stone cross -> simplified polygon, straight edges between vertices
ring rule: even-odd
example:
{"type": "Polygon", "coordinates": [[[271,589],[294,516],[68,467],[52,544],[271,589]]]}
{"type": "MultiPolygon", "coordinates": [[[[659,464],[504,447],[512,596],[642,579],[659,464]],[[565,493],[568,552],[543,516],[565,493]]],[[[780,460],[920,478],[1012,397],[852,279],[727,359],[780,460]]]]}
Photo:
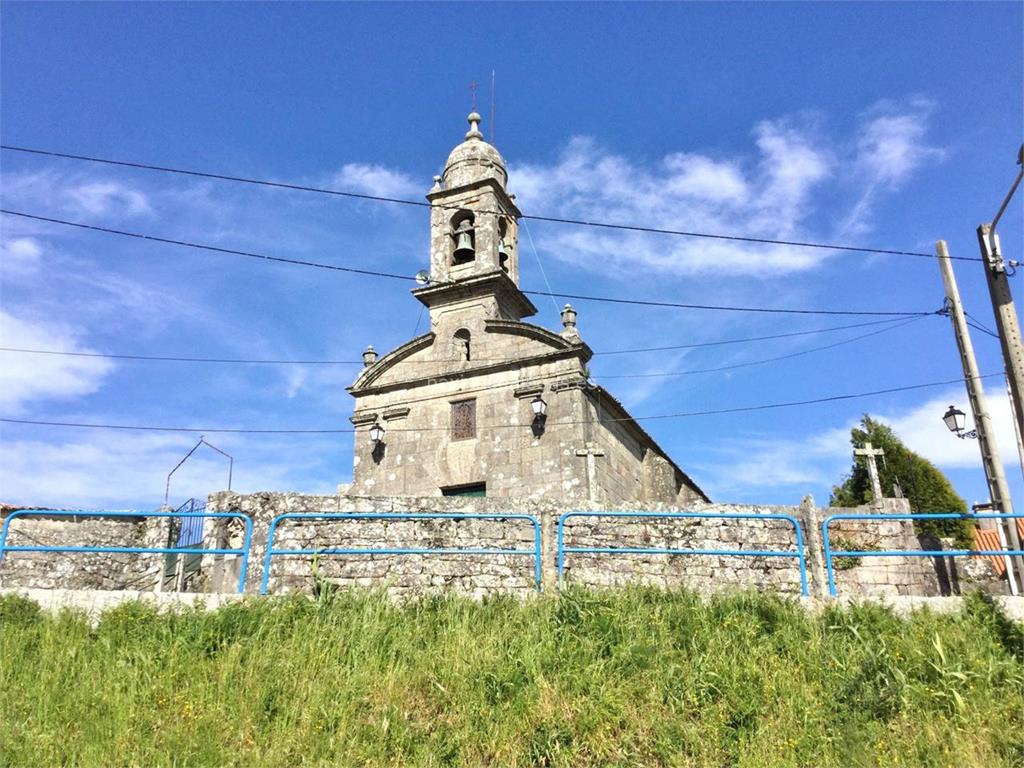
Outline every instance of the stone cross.
{"type": "Polygon", "coordinates": [[[605,452],[601,449],[596,447],[594,443],[588,442],[587,447],[575,449],[575,455],[579,457],[586,457],[586,470],[588,486],[588,497],[590,501],[597,501],[596,469],[595,458],[604,456],[605,452]]]}
{"type": "Polygon", "coordinates": [[[854,450],[855,456],[864,456],[867,458],[868,468],[875,503],[880,504],[883,498],[883,495],[876,460],[876,456],[884,456],[884,450],[880,448],[874,448],[870,441],[864,444],[863,448],[858,448],[854,450]]]}

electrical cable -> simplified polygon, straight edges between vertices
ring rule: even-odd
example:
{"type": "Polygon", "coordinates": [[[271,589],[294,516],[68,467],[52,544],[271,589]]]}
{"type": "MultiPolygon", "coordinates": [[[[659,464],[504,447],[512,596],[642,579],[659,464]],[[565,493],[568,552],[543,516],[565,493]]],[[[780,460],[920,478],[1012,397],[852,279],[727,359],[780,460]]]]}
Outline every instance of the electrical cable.
{"type": "Polygon", "coordinates": [[[964,311],[964,315],[968,320],[968,324],[980,331],[996,338],[1000,338],[998,334],[985,326],[979,319],[975,317],[965,310],[964,311]]]}
{"type": "MultiPolygon", "coordinates": [[[[827,403],[963,383],[962,377],[955,379],[894,387],[866,392],[843,394],[803,400],[715,409],[623,418],[605,419],[604,422],[618,422],[660,420],[749,412],[827,403]]],[[[252,434],[352,434],[358,430],[352,429],[285,428],[281,429],[170,427],[162,426],[84,423],[5,418],[0,418],[0,423],[42,426],[172,432],[252,434]]],[[[389,428],[388,432],[415,432],[448,431],[448,427],[426,427],[422,428],[389,428]]],[[[490,425],[478,425],[478,430],[506,428],[532,428],[532,424],[494,424],[490,425]]],[[[549,427],[590,423],[582,421],[549,422],[549,427]]],[[[982,379],[1005,375],[1002,373],[992,373],[976,377],[982,379]]]]}
{"type": "Polygon", "coordinates": [[[120,230],[8,210],[0,208],[0,213],[35,220],[93,231],[195,249],[282,263],[385,278],[405,280],[415,280],[411,276],[385,272],[333,265],[317,262],[279,257],[203,244],[120,230]]]}
{"type": "MultiPolygon", "coordinates": [[[[930,315],[936,312],[876,311],[802,309],[712,305],[622,298],[530,290],[522,290],[524,294],[538,296],[551,296],[576,300],[628,305],[718,311],[781,314],[845,316],[863,316],[914,317],[930,315]]],[[[195,249],[289,264],[393,279],[416,280],[412,276],[332,265],[316,262],[278,257],[144,234],[131,232],[8,210],[0,208],[0,213],[40,221],[109,234],[195,249]]]]}
{"type": "Polygon", "coordinates": [[[597,375],[593,377],[598,380],[613,379],[654,378],[692,375],[725,371],[765,364],[793,358],[849,344],[857,341],[901,328],[912,323],[918,322],[924,318],[912,318],[884,328],[829,344],[810,348],[782,355],[751,361],[710,368],[637,374],[597,375]]]}
{"type": "MultiPolygon", "coordinates": [[[[0,149],[15,152],[182,175],[290,190],[300,191],[419,207],[461,210],[462,206],[432,204],[427,202],[319,187],[169,167],[143,163],[124,161],[10,145],[0,145],[0,149]]],[[[883,249],[801,241],[795,241],[658,228],[549,216],[522,214],[522,219],[553,223],[646,233],[784,246],[876,254],[936,258],[936,254],[894,249],[883,249]]],[[[981,261],[981,257],[963,257],[951,256],[948,258],[965,261],[981,261]]],[[[504,211],[480,210],[482,214],[507,215],[504,211]]]]}
{"type": "Polygon", "coordinates": [[[825,328],[743,338],[665,346],[615,350],[594,352],[594,356],[603,356],[625,354],[700,348],[795,337],[864,327],[899,322],[897,319],[887,318],[885,319],[825,328]]]}
{"type": "MultiPolygon", "coordinates": [[[[337,365],[362,366],[366,364],[361,360],[280,359],[227,358],[147,355],[54,350],[12,347],[0,347],[0,352],[75,357],[143,361],[199,363],[295,365],[337,365]]],[[[615,355],[681,349],[702,348],[820,334],[842,330],[885,324],[901,324],[903,319],[886,318],[881,320],[771,335],[702,342],[671,346],[613,350],[604,352],[595,352],[593,356],[604,355],[615,355]]],[[[505,362],[508,358],[474,358],[473,362],[489,363],[505,362]]],[[[438,364],[446,361],[428,360],[404,360],[403,364],[413,363],[422,364],[438,364]]]]}

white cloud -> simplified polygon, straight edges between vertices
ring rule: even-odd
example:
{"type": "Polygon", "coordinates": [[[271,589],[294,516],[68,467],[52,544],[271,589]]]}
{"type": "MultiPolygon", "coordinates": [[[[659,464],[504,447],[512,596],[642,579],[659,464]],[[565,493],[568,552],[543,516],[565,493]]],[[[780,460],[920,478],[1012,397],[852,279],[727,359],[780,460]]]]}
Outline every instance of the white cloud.
{"type": "Polygon", "coordinates": [[[911,174],[927,162],[941,160],[944,155],[943,151],[926,143],[927,124],[934,105],[926,100],[916,99],[905,105],[898,105],[891,102],[880,102],[865,113],[857,144],[857,165],[874,182],[895,187],[907,180],[911,174]]]}
{"type": "MultiPolygon", "coordinates": [[[[112,430],[90,430],[86,432],[64,433],[68,438],[59,442],[5,439],[0,442],[0,486],[4,503],[42,505],[66,508],[118,508],[155,509],[163,503],[166,475],[198,441],[198,436],[154,433],[134,433],[112,430]]],[[[235,456],[233,489],[243,492],[292,489],[303,482],[295,476],[307,471],[317,460],[262,437],[250,444],[228,436],[210,441],[235,456]]],[[[172,476],[170,502],[174,506],[191,497],[201,498],[228,485],[228,460],[203,446],[172,476]]],[[[313,493],[333,493],[332,486],[307,484],[300,490],[313,493]]]]}
{"type": "Polygon", "coordinates": [[[288,399],[293,399],[299,392],[307,382],[308,372],[306,368],[299,366],[290,366],[285,375],[285,394],[288,399]]]}
{"type": "MultiPolygon", "coordinates": [[[[613,222],[642,227],[781,240],[833,240],[838,231],[852,234],[870,229],[871,202],[882,191],[907,181],[924,162],[941,157],[941,152],[925,143],[930,106],[919,100],[905,105],[879,104],[870,110],[854,140],[824,136],[812,114],[760,122],[754,127],[752,149],[727,158],[694,152],[673,152],[651,163],[618,155],[588,137],[573,137],[554,163],[513,166],[510,186],[528,211],[537,210],[551,216],[613,222]],[[822,192],[852,193],[851,212],[830,217],[846,224],[828,231],[815,230],[816,199],[822,192]]],[[[539,244],[549,255],[582,268],[627,274],[637,269],[675,275],[756,273],[763,276],[811,270],[827,257],[827,252],[751,243],[653,235],[636,232],[582,228],[548,228],[539,244]]]]}
{"type": "Polygon", "coordinates": [[[14,275],[21,276],[36,273],[41,260],[42,249],[38,241],[30,237],[17,237],[0,242],[0,259],[5,277],[9,277],[14,275]]]}
{"type": "Polygon", "coordinates": [[[151,208],[146,195],[121,183],[109,181],[96,181],[78,185],[66,190],[65,194],[69,197],[73,205],[86,213],[97,215],[104,214],[114,211],[129,215],[138,215],[151,212],[151,208]]]}
{"type": "Polygon", "coordinates": [[[377,165],[360,163],[350,163],[345,165],[333,176],[332,183],[343,190],[384,197],[405,198],[425,193],[426,187],[406,174],[377,165]]]}
{"type": "MultiPolygon", "coordinates": [[[[851,467],[852,457],[850,430],[859,423],[859,417],[846,424],[800,439],[751,437],[735,436],[728,444],[711,449],[714,459],[695,465],[713,496],[734,497],[743,493],[771,488],[792,487],[799,493],[809,492],[814,486],[830,488],[851,467]]],[[[982,471],[977,440],[957,439],[950,433],[940,418],[951,403],[964,403],[963,391],[951,390],[913,407],[871,414],[889,426],[905,445],[943,470],[974,469],[982,471]]],[[[1019,472],[1016,442],[1009,402],[1004,392],[994,389],[987,394],[988,406],[1001,458],[1008,476],[1019,472]]]]}
{"type": "MultiPolygon", "coordinates": [[[[70,399],[96,392],[114,367],[110,361],[96,358],[20,354],[5,352],[0,370],[0,407],[8,413],[17,412],[29,401],[53,399],[70,399]]],[[[76,332],[70,328],[22,320],[4,311],[0,311],[0,340],[5,347],[57,350],[79,352],[90,351],[78,344],[76,332]]]]}
{"type": "MultiPolygon", "coordinates": [[[[936,397],[911,410],[881,417],[890,424],[907,446],[942,468],[981,468],[978,442],[970,439],[955,439],[940,419],[950,404],[965,403],[966,398],[963,391],[952,390],[942,396],[936,397]]],[[[1008,473],[1017,471],[1018,457],[1010,405],[1005,392],[997,387],[986,393],[990,417],[1001,458],[1008,473]]],[[[968,415],[968,430],[974,426],[968,415]]],[[[961,405],[962,410],[969,410],[965,405],[961,405]]]]}

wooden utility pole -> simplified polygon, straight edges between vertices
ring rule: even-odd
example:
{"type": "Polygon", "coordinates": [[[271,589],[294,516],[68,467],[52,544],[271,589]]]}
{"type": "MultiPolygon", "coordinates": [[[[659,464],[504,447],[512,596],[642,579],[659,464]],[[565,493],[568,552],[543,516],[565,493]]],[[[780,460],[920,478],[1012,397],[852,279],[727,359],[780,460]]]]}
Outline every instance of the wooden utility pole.
{"type": "Polygon", "coordinates": [[[854,449],[854,456],[865,456],[867,460],[868,470],[871,483],[874,500],[874,504],[880,506],[884,497],[882,490],[876,461],[876,457],[884,456],[884,450],[880,448],[874,448],[871,442],[867,441],[863,447],[854,449]]]}
{"type": "MultiPolygon", "coordinates": [[[[1003,466],[995,440],[994,433],[960,296],[946,242],[941,240],[935,245],[944,284],[947,306],[961,360],[970,408],[974,419],[980,453],[993,509],[999,513],[1012,514],[1013,508],[1003,466]]],[[[1021,547],[1014,520],[996,521],[1001,524],[1011,549],[1020,551],[1021,547]]],[[[1022,557],[1014,557],[1014,567],[1008,568],[1008,581],[1014,595],[1017,591],[1017,580],[1022,571],[1022,557]]]]}

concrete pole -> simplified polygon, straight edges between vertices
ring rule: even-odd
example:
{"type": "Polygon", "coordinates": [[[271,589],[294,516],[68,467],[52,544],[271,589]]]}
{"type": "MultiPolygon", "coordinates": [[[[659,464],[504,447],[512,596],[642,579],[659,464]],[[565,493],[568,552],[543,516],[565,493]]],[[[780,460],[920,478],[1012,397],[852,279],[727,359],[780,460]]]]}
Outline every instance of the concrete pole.
{"type": "Polygon", "coordinates": [[[994,311],[996,328],[1000,341],[1012,398],[1013,417],[1019,432],[1024,433],[1024,346],[1019,323],[1009,286],[1005,264],[999,251],[999,238],[991,230],[991,224],[982,224],[977,231],[986,277],[994,311]]]}
{"type": "MultiPolygon", "coordinates": [[[[1014,421],[1015,433],[1020,467],[1022,474],[1024,478],[1024,437],[1018,424],[1014,421]]],[[[1015,408],[1013,393],[1009,385],[1009,381],[1007,381],[1007,396],[1011,406],[1011,410],[1015,408]]]]}
{"type": "MultiPolygon", "coordinates": [[[[978,368],[946,242],[941,240],[935,245],[944,284],[949,313],[961,360],[969,403],[974,419],[980,453],[993,509],[1002,513],[1014,513],[1003,466],[996,443],[978,368]]],[[[1014,520],[1002,521],[1006,537],[1012,549],[1020,551],[1020,544],[1014,520]]],[[[1012,595],[1018,593],[1017,581],[1022,571],[1022,557],[1014,557],[1014,568],[1007,573],[1012,595]]]]}

